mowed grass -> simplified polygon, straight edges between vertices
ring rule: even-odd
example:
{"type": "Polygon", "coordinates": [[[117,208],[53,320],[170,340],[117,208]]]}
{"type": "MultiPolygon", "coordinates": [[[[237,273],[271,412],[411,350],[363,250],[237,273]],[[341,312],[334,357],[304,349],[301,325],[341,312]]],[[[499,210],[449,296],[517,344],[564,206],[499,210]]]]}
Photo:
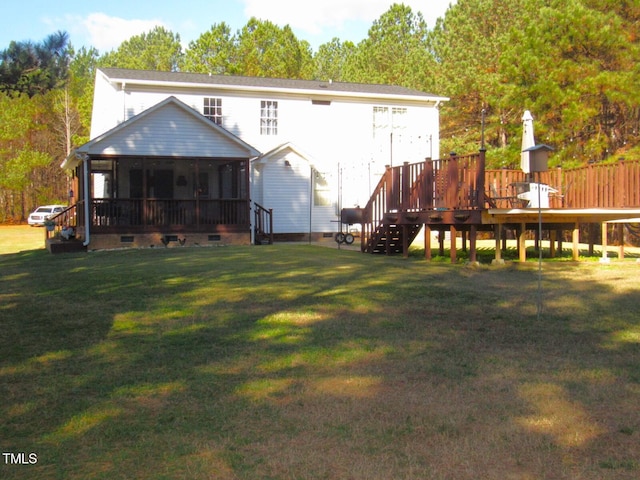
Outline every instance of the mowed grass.
{"type": "Polygon", "coordinates": [[[544,264],[541,296],[542,314],[538,315],[538,272],[536,263],[470,267],[305,245],[278,245],[257,247],[172,248],[52,255],[42,249],[0,254],[0,450],[25,456],[24,466],[0,457],[0,479],[635,479],[640,477],[640,326],[639,265],[631,261],[544,264]],[[36,453],[37,462],[29,464],[29,453],[36,453]]]}

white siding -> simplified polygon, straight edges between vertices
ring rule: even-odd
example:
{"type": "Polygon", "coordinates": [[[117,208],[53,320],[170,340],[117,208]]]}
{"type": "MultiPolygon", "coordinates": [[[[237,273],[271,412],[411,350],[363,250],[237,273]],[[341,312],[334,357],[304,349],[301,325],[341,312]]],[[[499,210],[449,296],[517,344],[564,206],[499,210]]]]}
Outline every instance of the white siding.
{"type": "Polygon", "coordinates": [[[308,162],[290,151],[272,157],[258,168],[261,173],[261,181],[266,188],[263,188],[263,206],[273,209],[274,233],[297,233],[308,232],[309,227],[310,175],[310,167],[308,162]],[[289,162],[289,166],[285,164],[285,160],[289,162]]]}
{"type": "Polygon", "coordinates": [[[383,173],[385,164],[422,161],[426,156],[439,157],[438,125],[439,119],[437,108],[414,102],[404,105],[383,101],[339,98],[331,100],[331,105],[313,105],[311,97],[280,94],[276,96],[250,92],[240,92],[234,95],[226,91],[184,89],[180,91],[146,87],[143,91],[139,85],[125,85],[126,94],[110,86],[100,88],[100,94],[110,98],[106,101],[96,99],[96,108],[104,110],[104,115],[97,115],[94,109],[94,125],[101,125],[92,129],[92,138],[117,125],[125,119],[131,118],[172,95],[202,114],[204,97],[222,98],[223,127],[260,151],[266,152],[288,141],[310,153],[319,163],[320,169],[339,164],[372,164],[374,173],[383,173]],[[390,151],[379,153],[373,143],[373,106],[407,107],[409,123],[404,144],[411,148],[402,148],[398,141],[394,146],[393,160],[390,151]],[[260,104],[261,100],[278,100],[278,135],[260,135],[260,104]]]}
{"type": "Polygon", "coordinates": [[[197,119],[174,104],[169,104],[143,118],[126,126],[94,144],[88,153],[93,154],[180,157],[198,157],[247,158],[247,150],[242,148],[228,138],[217,132],[212,127],[197,119]]]}
{"type": "Polygon", "coordinates": [[[337,219],[335,203],[330,206],[313,206],[312,173],[312,167],[309,161],[290,149],[286,149],[273,155],[263,162],[259,162],[254,165],[254,199],[259,197],[260,201],[256,200],[264,207],[273,209],[274,233],[308,233],[310,228],[312,232],[330,232],[335,230],[336,226],[332,221],[337,219]]]}
{"type": "MultiPolygon", "coordinates": [[[[346,97],[323,92],[299,94],[294,91],[264,94],[258,91],[219,89],[214,86],[172,85],[110,84],[101,71],[97,74],[91,135],[92,139],[173,95],[202,114],[205,97],[222,98],[223,128],[261,152],[267,152],[282,144],[291,143],[313,157],[313,167],[322,172],[331,174],[334,182],[336,201],[343,207],[364,206],[386,165],[418,162],[427,157],[439,158],[439,111],[431,100],[420,101],[415,98],[394,101],[381,97],[346,97]],[[402,135],[386,145],[373,142],[373,110],[375,106],[407,108],[407,126],[402,135]],[[278,101],[278,135],[260,135],[260,103],[263,99],[278,101]],[[312,104],[313,98],[331,102],[327,105],[312,104]],[[341,191],[337,190],[337,179],[341,180],[341,191]]],[[[310,213],[313,231],[336,231],[337,207],[308,207],[313,198],[309,183],[311,167],[306,160],[289,150],[285,155],[292,156],[292,167],[285,170],[282,158],[254,164],[251,198],[267,208],[273,208],[276,233],[308,232],[310,213]]],[[[203,126],[186,120],[184,113],[171,117],[167,111],[140,127],[120,132],[109,139],[96,145],[105,153],[181,156],[231,156],[239,147],[221,136],[212,138],[203,126]]]]}

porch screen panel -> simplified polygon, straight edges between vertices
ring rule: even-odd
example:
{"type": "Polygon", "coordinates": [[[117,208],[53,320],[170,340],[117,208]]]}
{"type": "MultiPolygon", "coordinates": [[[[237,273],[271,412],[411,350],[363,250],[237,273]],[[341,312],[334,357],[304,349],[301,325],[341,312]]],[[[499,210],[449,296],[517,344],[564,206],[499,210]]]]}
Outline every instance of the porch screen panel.
{"type": "Polygon", "coordinates": [[[129,172],[129,194],[130,198],[143,198],[144,193],[143,184],[143,173],[142,169],[131,169],[129,172]]]}

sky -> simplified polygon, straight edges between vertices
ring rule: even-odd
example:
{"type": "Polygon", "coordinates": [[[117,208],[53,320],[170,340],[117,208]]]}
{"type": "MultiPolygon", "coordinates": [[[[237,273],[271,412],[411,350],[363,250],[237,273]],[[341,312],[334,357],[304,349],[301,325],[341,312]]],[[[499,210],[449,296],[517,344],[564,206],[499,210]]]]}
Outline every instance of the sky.
{"type": "Polygon", "coordinates": [[[179,0],[175,1],[155,0],[105,0],[98,2],[91,0],[31,0],[24,4],[20,2],[6,2],[2,8],[3,13],[0,19],[0,50],[6,49],[12,41],[24,41],[41,42],[50,34],[60,30],[69,33],[71,43],[76,49],[84,46],[97,48],[100,54],[110,51],[132,36],[147,32],[157,26],[162,26],[174,33],[179,34],[184,47],[210,29],[213,24],[226,23],[234,33],[243,27],[251,17],[270,21],[280,26],[289,25],[299,40],[307,40],[314,51],[322,44],[336,37],[343,41],[349,40],[357,43],[367,37],[367,33],[372,24],[395,3],[403,3],[411,7],[414,13],[421,12],[429,27],[433,27],[437,18],[443,16],[450,5],[458,0],[356,0],[323,0],[318,2],[301,0],[179,0]]]}

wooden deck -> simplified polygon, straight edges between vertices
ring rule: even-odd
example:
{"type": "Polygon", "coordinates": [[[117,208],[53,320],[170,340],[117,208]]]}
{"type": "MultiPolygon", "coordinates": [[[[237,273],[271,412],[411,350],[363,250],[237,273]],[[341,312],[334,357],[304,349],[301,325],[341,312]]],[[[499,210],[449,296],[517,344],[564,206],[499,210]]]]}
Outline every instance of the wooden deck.
{"type": "MultiPolygon", "coordinates": [[[[425,233],[425,255],[430,258],[430,231],[450,232],[452,261],[455,261],[455,244],[457,232],[461,231],[468,235],[470,243],[470,260],[475,262],[475,243],[478,231],[493,231],[498,242],[505,228],[516,229],[520,244],[524,245],[527,232],[539,230],[540,226],[553,237],[563,230],[571,230],[576,259],[579,227],[583,224],[599,224],[611,221],[621,221],[640,218],[640,162],[620,162],[613,164],[602,164],[567,170],[556,168],[529,178],[520,170],[485,170],[485,151],[465,156],[452,155],[448,158],[392,167],[388,167],[369,201],[360,214],[362,221],[361,251],[369,253],[400,253],[407,256],[409,246],[423,226],[425,233]],[[551,192],[543,208],[529,208],[525,192],[531,183],[549,185],[551,192]]],[[[520,259],[525,260],[523,247],[520,252],[520,259]]],[[[497,247],[496,260],[501,255],[497,247]]]]}

